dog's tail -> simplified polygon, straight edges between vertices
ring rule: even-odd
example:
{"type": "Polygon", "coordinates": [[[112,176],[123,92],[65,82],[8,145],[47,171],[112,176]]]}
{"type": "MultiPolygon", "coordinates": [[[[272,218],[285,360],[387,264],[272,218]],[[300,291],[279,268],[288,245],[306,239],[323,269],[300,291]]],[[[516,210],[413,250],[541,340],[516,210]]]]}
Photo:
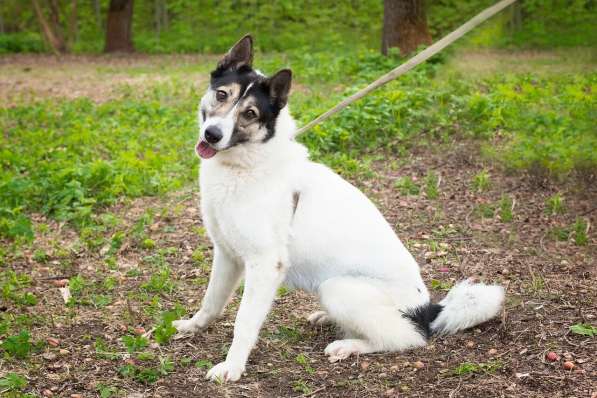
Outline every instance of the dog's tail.
{"type": "Polygon", "coordinates": [[[451,334],[474,326],[484,322],[496,316],[500,312],[504,299],[505,294],[503,287],[496,285],[488,285],[481,283],[473,283],[469,280],[465,280],[455,285],[448,293],[446,297],[440,301],[436,308],[439,310],[430,322],[429,327],[430,334],[451,334]]]}

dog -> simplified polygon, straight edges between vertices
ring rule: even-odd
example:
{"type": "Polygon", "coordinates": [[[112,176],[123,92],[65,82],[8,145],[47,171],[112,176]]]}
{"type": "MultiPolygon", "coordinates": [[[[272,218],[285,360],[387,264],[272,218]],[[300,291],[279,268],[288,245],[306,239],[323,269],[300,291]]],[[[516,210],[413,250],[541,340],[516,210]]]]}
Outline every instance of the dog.
{"type": "Polygon", "coordinates": [[[201,159],[200,176],[201,209],[203,221],[214,248],[213,264],[207,290],[200,309],[192,318],[174,321],[173,325],[181,335],[192,334],[205,328],[221,314],[244,276],[244,288],[234,327],[234,336],[225,360],[209,370],[205,378],[222,382],[238,380],[245,370],[246,363],[281,283],[318,295],[322,309],[307,318],[313,325],[333,321],[345,334],[344,338],[331,342],[324,351],[332,363],[352,355],[384,351],[393,352],[424,346],[432,335],[451,334],[489,320],[499,313],[504,299],[504,288],[495,285],[475,284],[468,280],[456,284],[438,304],[432,303],[416,262],[374,204],[359,190],[327,167],[309,160],[307,149],[293,139],[297,128],[287,107],[293,73],[285,68],[268,78],[253,67],[253,40],[249,34],[237,42],[219,62],[211,75],[210,86],[200,102],[198,117],[200,131],[196,151],[201,159]]]}

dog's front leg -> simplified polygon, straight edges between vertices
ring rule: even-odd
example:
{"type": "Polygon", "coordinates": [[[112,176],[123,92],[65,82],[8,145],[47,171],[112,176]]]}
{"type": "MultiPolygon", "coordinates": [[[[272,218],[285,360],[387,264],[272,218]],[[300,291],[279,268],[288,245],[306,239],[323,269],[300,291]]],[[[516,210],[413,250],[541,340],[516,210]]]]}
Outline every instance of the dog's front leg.
{"type": "Polygon", "coordinates": [[[206,378],[216,381],[235,381],[239,379],[244,371],[247,359],[258,338],[259,331],[272,305],[277,289],[285,277],[287,268],[285,262],[280,260],[281,256],[267,255],[257,257],[246,262],[244,290],[234,327],[234,337],[225,361],[215,366],[207,373],[206,378]]]}
{"type": "Polygon", "coordinates": [[[173,326],[182,334],[187,334],[194,333],[206,327],[217,317],[221,314],[234,291],[238,285],[242,274],[242,267],[234,262],[225,252],[216,245],[214,248],[214,257],[211,274],[207,290],[200,309],[192,318],[173,321],[173,326]]]}

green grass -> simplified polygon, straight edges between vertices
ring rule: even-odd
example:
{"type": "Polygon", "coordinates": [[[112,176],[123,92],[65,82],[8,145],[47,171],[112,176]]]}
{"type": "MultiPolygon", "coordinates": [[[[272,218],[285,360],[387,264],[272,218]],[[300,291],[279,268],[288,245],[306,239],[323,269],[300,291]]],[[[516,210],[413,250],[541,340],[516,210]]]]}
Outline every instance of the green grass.
{"type": "MultiPolygon", "coordinates": [[[[77,227],[86,246],[98,249],[109,243],[109,254],[117,251],[127,234],[132,233],[138,245],[149,251],[157,245],[143,231],[152,223],[152,214],[145,215],[131,231],[123,231],[105,210],[120,201],[141,196],[166,194],[191,184],[196,179],[198,163],[192,151],[196,138],[195,112],[199,94],[181,71],[194,69],[187,66],[161,67],[159,73],[170,80],[153,84],[136,93],[123,88],[120,98],[97,104],[86,99],[68,100],[44,100],[0,109],[0,199],[0,237],[27,243],[45,229],[32,225],[31,214],[39,213],[77,227]]],[[[373,93],[299,138],[310,149],[313,159],[322,161],[346,176],[372,175],[370,164],[382,156],[401,157],[413,145],[435,145],[460,137],[478,140],[489,158],[511,170],[524,170],[561,180],[575,174],[591,172],[597,165],[597,136],[594,131],[597,83],[597,74],[591,72],[571,74],[543,75],[502,73],[471,79],[459,73],[438,73],[444,69],[443,57],[433,60],[373,93]]],[[[292,67],[298,85],[310,89],[294,91],[290,108],[302,125],[401,61],[397,56],[383,57],[370,49],[336,53],[322,52],[259,55],[257,65],[268,73],[284,66],[292,67]]],[[[403,177],[396,186],[404,194],[418,194],[422,189],[430,200],[438,196],[437,177],[430,173],[421,183],[403,177]]],[[[171,290],[165,270],[146,285],[149,291],[171,290]]],[[[472,188],[480,192],[490,188],[489,173],[483,170],[472,181],[472,188]]],[[[553,214],[562,211],[556,199],[547,208],[553,214]]],[[[196,64],[195,70],[209,70],[212,61],[196,64]]],[[[35,261],[47,261],[45,252],[36,252],[35,261]]],[[[508,218],[505,202],[500,204],[502,218],[508,218]]]]}

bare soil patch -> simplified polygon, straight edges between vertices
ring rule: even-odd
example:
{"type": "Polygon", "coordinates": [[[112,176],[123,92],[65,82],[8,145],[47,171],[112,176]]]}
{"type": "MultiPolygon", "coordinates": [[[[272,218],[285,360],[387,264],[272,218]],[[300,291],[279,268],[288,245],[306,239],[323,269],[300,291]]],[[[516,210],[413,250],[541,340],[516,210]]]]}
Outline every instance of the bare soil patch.
{"type": "Polygon", "coordinates": [[[7,106],[49,98],[61,98],[72,99],[82,97],[89,98],[95,102],[101,102],[121,97],[123,88],[129,87],[133,90],[142,90],[152,85],[170,80],[176,73],[163,73],[164,69],[185,71],[185,79],[196,82],[197,86],[205,82],[205,74],[201,67],[211,57],[203,55],[137,55],[99,55],[93,56],[67,55],[59,57],[50,55],[9,55],[0,58],[0,106],[7,106]]]}

